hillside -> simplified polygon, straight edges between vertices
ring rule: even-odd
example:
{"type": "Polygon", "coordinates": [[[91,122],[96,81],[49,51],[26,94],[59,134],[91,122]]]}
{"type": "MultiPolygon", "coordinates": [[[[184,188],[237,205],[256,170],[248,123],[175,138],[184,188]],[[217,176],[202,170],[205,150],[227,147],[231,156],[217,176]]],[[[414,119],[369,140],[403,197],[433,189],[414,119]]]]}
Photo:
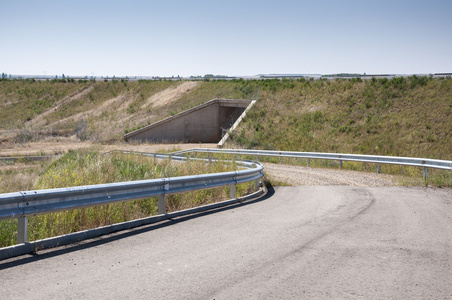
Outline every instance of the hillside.
{"type": "Polygon", "coordinates": [[[358,80],[313,81],[281,81],[265,82],[260,85],[259,100],[240,128],[233,136],[236,143],[248,148],[278,149],[285,150],[331,152],[422,157],[452,160],[452,79],[430,79],[426,77],[413,77],[406,79],[401,77],[390,80],[384,79],[364,81],[358,80]]]}
{"type": "Polygon", "coordinates": [[[40,139],[50,136],[69,136],[77,134],[78,138],[83,140],[104,141],[121,139],[125,129],[141,124],[153,122],[167,116],[171,111],[173,103],[186,93],[196,88],[197,82],[149,81],[136,81],[132,82],[124,81],[68,81],[61,80],[45,81],[26,80],[22,81],[7,81],[0,82],[0,129],[4,136],[19,135],[15,140],[24,141],[40,139]]]}
{"type": "Polygon", "coordinates": [[[215,98],[258,99],[257,103],[241,125],[232,135],[230,146],[267,149],[356,153],[424,157],[443,159],[452,159],[452,80],[413,76],[409,78],[377,79],[363,81],[359,79],[343,80],[281,80],[187,81],[64,81],[0,80],[0,129],[2,148],[7,144],[42,140],[57,136],[70,137],[74,140],[90,140],[94,142],[121,141],[123,133],[143,126],[215,98]]]}

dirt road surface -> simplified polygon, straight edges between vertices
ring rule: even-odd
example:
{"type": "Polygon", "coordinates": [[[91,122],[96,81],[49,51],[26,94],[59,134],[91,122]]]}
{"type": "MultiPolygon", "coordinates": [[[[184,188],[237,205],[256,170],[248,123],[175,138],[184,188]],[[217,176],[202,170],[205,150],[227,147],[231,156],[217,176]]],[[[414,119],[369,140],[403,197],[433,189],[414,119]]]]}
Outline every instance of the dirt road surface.
{"type": "Polygon", "coordinates": [[[98,151],[103,151],[122,150],[144,152],[148,152],[175,151],[194,148],[216,148],[218,144],[202,144],[198,143],[194,144],[133,144],[124,142],[113,144],[101,144],[88,141],[81,142],[75,139],[67,138],[58,138],[46,141],[25,143],[23,144],[13,144],[9,146],[0,147],[0,157],[36,155],[47,155],[62,154],[72,149],[73,150],[92,148],[98,151]]]}
{"type": "Polygon", "coordinates": [[[160,106],[164,106],[180,98],[185,94],[189,92],[198,86],[200,82],[194,81],[185,81],[175,87],[168,88],[151,96],[141,108],[144,109],[149,106],[159,107],[160,106]]]}
{"type": "Polygon", "coordinates": [[[297,166],[264,163],[264,171],[272,179],[295,186],[304,186],[335,185],[368,187],[389,186],[397,185],[396,177],[386,174],[381,174],[344,170],[320,168],[314,168],[297,166]]]}
{"type": "Polygon", "coordinates": [[[7,260],[0,262],[0,293],[4,299],[107,299],[325,299],[452,299],[452,190],[411,187],[304,186],[300,187],[280,187],[263,199],[236,205],[213,212],[179,218],[71,246],[7,260]]]}

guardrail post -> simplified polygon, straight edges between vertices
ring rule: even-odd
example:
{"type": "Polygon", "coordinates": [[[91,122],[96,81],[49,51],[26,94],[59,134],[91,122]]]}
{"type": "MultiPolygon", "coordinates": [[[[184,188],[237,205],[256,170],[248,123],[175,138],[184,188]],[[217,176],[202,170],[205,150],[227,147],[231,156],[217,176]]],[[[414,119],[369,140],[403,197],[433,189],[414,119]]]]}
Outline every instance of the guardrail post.
{"type": "Polygon", "coordinates": [[[260,179],[259,178],[255,180],[255,188],[257,191],[260,187],[260,179]]]}
{"type": "Polygon", "coordinates": [[[20,244],[28,242],[28,217],[22,217],[18,218],[18,223],[17,234],[18,232],[17,239],[17,243],[20,244]]]}
{"type": "Polygon", "coordinates": [[[339,162],[340,169],[344,168],[343,167],[343,162],[341,159],[339,162]]]}
{"type": "Polygon", "coordinates": [[[235,184],[231,184],[230,187],[230,199],[235,199],[236,197],[236,186],[235,184]]]}
{"type": "Polygon", "coordinates": [[[428,169],[429,168],[425,167],[423,169],[423,177],[425,181],[428,179],[428,169]]]}
{"type": "Polygon", "coordinates": [[[156,154],[155,153],[153,154],[154,166],[156,163],[156,154]]]}
{"type": "Polygon", "coordinates": [[[380,174],[381,172],[381,164],[377,164],[377,174],[380,174]]]}
{"type": "Polygon", "coordinates": [[[310,158],[308,158],[307,161],[307,166],[310,167],[310,158]]]}
{"type": "Polygon", "coordinates": [[[280,164],[284,163],[283,162],[283,158],[284,157],[280,156],[280,164]]]}
{"type": "Polygon", "coordinates": [[[160,194],[158,197],[158,214],[166,214],[166,207],[165,198],[165,194],[160,194]]]}

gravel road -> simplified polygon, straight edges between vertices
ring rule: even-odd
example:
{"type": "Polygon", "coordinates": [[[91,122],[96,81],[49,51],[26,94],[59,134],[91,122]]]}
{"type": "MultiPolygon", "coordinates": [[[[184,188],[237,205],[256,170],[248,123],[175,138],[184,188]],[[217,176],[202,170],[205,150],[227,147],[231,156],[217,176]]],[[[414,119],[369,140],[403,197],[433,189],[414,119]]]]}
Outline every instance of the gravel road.
{"type": "Polygon", "coordinates": [[[293,186],[328,186],[335,185],[348,186],[375,187],[392,186],[397,185],[396,177],[386,174],[382,174],[344,170],[339,170],[319,168],[314,168],[298,166],[264,163],[264,171],[271,179],[287,183],[293,186]]]}

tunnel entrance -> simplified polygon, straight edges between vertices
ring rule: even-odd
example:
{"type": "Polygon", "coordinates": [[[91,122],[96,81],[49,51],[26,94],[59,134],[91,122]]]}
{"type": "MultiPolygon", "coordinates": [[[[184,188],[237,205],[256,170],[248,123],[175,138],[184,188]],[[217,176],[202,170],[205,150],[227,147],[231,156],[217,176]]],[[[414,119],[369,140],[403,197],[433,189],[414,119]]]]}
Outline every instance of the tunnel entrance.
{"type": "Polygon", "coordinates": [[[255,101],[247,100],[237,100],[215,99],[203,104],[137,130],[129,133],[124,136],[125,141],[136,141],[162,143],[184,142],[191,143],[218,143],[227,133],[227,131],[236,126],[248,109],[253,105],[255,101]]]}

